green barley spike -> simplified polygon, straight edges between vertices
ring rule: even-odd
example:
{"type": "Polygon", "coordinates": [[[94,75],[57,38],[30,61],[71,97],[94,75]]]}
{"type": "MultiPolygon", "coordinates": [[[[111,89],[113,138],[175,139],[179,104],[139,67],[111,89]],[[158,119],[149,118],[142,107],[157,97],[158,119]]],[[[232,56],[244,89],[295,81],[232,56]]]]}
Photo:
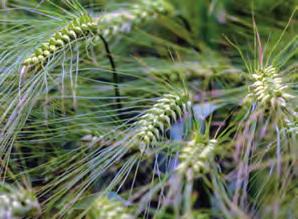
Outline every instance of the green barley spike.
{"type": "Polygon", "coordinates": [[[48,59],[56,52],[64,47],[69,43],[73,42],[79,38],[89,36],[94,34],[98,31],[96,28],[97,24],[93,22],[92,18],[87,15],[84,15],[72,21],[65,27],[59,31],[54,34],[48,41],[44,43],[37,49],[35,51],[31,56],[31,57],[26,59],[23,63],[24,66],[30,66],[34,65],[36,66],[41,65],[48,59]]]}
{"type": "Polygon", "coordinates": [[[253,74],[252,77],[254,81],[250,88],[252,92],[252,93],[247,96],[252,97],[256,100],[256,101],[263,105],[268,106],[268,105],[272,107],[277,106],[287,107],[287,101],[293,97],[293,96],[287,93],[287,85],[284,84],[282,78],[278,74],[278,72],[276,68],[272,66],[267,66],[267,67],[260,69],[253,74]]]}
{"type": "Polygon", "coordinates": [[[202,142],[198,142],[195,140],[188,142],[182,149],[179,157],[181,162],[177,168],[178,171],[183,172],[188,168],[192,169],[194,173],[199,174],[203,172],[207,172],[209,169],[209,162],[214,156],[214,152],[217,144],[217,140],[215,139],[211,139],[206,143],[202,142]]]}
{"type": "Polygon", "coordinates": [[[106,197],[99,197],[101,198],[97,199],[91,208],[87,215],[87,219],[131,219],[135,218],[133,216],[129,214],[128,209],[120,202],[115,200],[111,200],[106,197]]]}
{"type": "Polygon", "coordinates": [[[179,95],[177,94],[167,94],[157,101],[157,102],[153,107],[146,111],[144,115],[136,123],[136,130],[137,130],[135,134],[136,138],[136,143],[142,151],[148,146],[155,143],[161,139],[167,129],[171,127],[173,123],[182,117],[185,113],[190,111],[191,104],[190,103],[188,94],[183,93],[179,95]]]}

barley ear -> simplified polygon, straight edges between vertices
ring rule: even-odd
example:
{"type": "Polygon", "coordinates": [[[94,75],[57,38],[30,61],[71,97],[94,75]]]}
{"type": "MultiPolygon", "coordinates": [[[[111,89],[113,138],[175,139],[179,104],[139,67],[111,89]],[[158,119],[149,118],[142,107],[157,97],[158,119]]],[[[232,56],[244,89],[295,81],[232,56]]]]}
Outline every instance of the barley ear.
{"type": "Polygon", "coordinates": [[[270,66],[265,67],[258,70],[252,75],[254,81],[250,88],[251,92],[248,96],[253,98],[260,104],[265,107],[271,107],[273,108],[277,106],[282,107],[287,107],[287,102],[294,97],[287,92],[288,86],[283,83],[283,81],[276,68],[270,65],[270,66]]]}
{"type": "Polygon", "coordinates": [[[144,151],[148,146],[152,145],[160,140],[164,135],[167,130],[178,120],[183,117],[184,113],[190,112],[191,107],[191,103],[189,99],[189,95],[185,93],[180,94],[166,94],[161,98],[148,110],[140,118],[135,124],[134,146],[138,146],[141,151],[144,151]]]}
{"type": "Polygon", "coordinates": [[[87,218],[90,219],[131,219],[135,218],[133,216],[129,214],[128,209],[120,202],[116,200],[111,200],[106,197],[99,197],[95,202],[88,213],[87,218]]]}
{"type": "Polygon", "coordinates": [[[51,38],[34,51],[32,55],[28,58],[24,60],[22,69],[22,73],[28,70],[39,71],[42,67],[55,53],[64,48],[69,44],[75,41],[80,38],[86,37],[90,37],[97,33],[97,25],[90,16],[86,15],[81,15],[83,16],[77,18],[73,20],[65,27],[53,34],[51,38]]]}
{"type": "Polygon", "coordinates": [[[183,173],[185,172],[187,168],[191,168],[193,170],[194,174],[199,174],[203,173],[208,172],[210,168],[209,165],[209,161],[213,160],[215,149],[216,149],[217,141],[216,139],[211,139],[206,143],[202,142],[198,142],[195,140],[193,140],[187,143],[182,149],[179,157],[181,162],[178,166],[177,168],[178,172],[183,173]]]}

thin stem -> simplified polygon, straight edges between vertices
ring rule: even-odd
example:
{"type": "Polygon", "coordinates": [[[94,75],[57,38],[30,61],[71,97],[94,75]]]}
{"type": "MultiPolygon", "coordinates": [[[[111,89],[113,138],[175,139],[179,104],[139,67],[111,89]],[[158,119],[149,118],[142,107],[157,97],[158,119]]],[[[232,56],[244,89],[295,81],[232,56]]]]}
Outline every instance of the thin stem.
{"type": "Polygon", "coordinates": [[[191,168],[188,168],[186,172],[186,184],[184,194],[184,214],[186,218],[190,218],[192,214],[192,201],[193,183],[194,183],[193,172],[191,168]]]}
{"type": "Polygon", "coordinates": [[[111,52],[109,48],[109,46],[107,42],[103,36],[101,34],[100,37],[104,45],[106,53],[107,58],[108,58],[112,69],[113,75],[114,90],[116,98],[117,107],[118,111],[118,113],[121,113],[122,109],[122,103],[121,105],[120,95],[119,82],[119,78],[118,74],[116,70],[116,66],[111,52]]]}

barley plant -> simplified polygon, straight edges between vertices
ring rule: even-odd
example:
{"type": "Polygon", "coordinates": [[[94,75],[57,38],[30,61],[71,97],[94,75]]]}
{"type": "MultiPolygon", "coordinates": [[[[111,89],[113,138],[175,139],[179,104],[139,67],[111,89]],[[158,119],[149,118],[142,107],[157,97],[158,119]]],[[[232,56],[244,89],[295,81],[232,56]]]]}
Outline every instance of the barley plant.
{"type": "Polygon", "coordinates": [[[0,219],[41,218],[131,219],[144,218],[168,219],[172,218],[191,219],[223,218],[290,219],[298,218],[298,86],[298,33],[297,0],[62,0],[0,0],[0,215],[0,219]]]}

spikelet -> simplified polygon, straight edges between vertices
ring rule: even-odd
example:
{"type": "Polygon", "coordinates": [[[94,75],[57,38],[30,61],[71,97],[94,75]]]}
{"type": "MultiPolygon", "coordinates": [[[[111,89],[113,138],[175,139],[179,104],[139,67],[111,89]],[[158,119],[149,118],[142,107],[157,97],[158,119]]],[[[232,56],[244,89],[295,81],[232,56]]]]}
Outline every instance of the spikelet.
{"type": "Polygon", "coordinates": [[[251,86],[250,88],[252,92],[252,93],[248,95],[248,97],[252,97],[259,103],[264,106],[269,107],[273,107],[277,106],[286,107],[287,105],[287,101],[292,98],[294,97],[286,92],[287,86],[288,85],[283,84],[282,79],[278,74],[277,70],[274,66],[269,66],[264,68],[257,71],[252,76],[254,80],[254,82],[251,86]]]}
{"type": "Polygon", "coordinates": [[[114,141],[115,142],[120,135],[118,135],[114,136],[113,133],[112,133],[107,136],[105,135],[98,135],[100,136],[90,134],[84,135],[80,140],[80,141],[82,144],[82,145],[93,148],[93,147],[100,148],[111,145],[114,141]]]}
{"type": "Polygon", "coordinates": [[[99,197],[101,198],[97,199],[93,205],[88,213],[87,218],[90,219],[131,219],[135,218],[133,216],[129,214],[128,209],[120,202],[116,200],[110,200],[106,197],[99,197]]]}
{"type": "Polygon", "coordinates": [[[140,117],[139,121],[137,121],[135,125],[136,125],[135,142],[142,151],[151,145],[159,141],[164,134],[167,129],[171,127],[173,123],[174,123],[186,113],[190,111],[191,105],[188,94],[183,93],[181,94],[167,94],[157,101],[157,102],[153,107],[146,111],[144,115],[140,117]]]}
{"type": "Polygon", "coordinates": [[[198,174],[206,172],[209,170],[209,161],[213,158],[215,149],[217,144],[217,140],[215,139],[210,139],[207,143],[201,142],[197,142],[195,139],[187,143],[182,149],[179,157],[181,162],[178,166],[177,169],[178,171],[184,173],[187,168],[191,168],[195,174],[198,174]]]}
{"type": "Polygon", "coordinates": [[[296,116],[295,118],[291,120],[289,119],[285,119],[286,126],[285,127],[287,132],[290,133],[297,135],[298,135],[298,119],[296,116]]]}
{"type": "Polygon", "coordinates": [[[15,219],[33,217],[37,217],[40,213],[40,207],[36,199],[30,192],[23,190],[19,190],[12,188],[5,187],[0,185],[0,218],[6,218],[15,219]]]}
{"type": "Polygon", "coordinates": [[[103,136],[94,136],[90,134],[88,134],[86,135],[81,138],[81,142],[84,143],[86,143],[92,145],[97,144],[101,144],[103,140],[103,136]]]}

